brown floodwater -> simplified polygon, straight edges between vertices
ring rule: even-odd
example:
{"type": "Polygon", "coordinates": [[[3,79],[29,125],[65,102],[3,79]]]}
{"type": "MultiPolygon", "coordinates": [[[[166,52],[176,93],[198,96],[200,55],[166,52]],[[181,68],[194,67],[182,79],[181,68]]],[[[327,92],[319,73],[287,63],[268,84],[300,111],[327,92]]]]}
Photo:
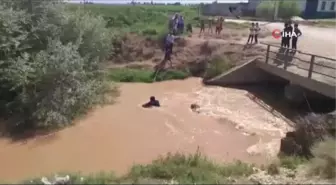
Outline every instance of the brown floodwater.
{"type": "MultiPolygon", "coordinates": [[[[200,78],[191,78],[186,80],[161,82],[153,84],[134,83],[120,84],[121,95],[115,104],[96,109],[80,120],[73,126],[48,136],[33,139],[23,142],[12,142],[6,139],[0,139],[0,179],[14,182],[18,180],[65,171],[79,171],[87,173],[112,170],[120,174],[125,173],[134,163],[148,163],[159,156],[171,152],[182,152],[191,153],[196,151],[198,147],[202,153],[218,161],[231,161],[237,159],[249,162],[258,163],[265,162],[265,154],[251,155],[246,151],[249,147],[258,143],[264,143],[280,136],[280,131],[269,129],[276,134],[268,135],[269,131],[261,132],[266,125],[270,125],[268,121],[272,115],[248,98],[245,91],[239,90],[215,87],[202,87],[200,78]],[[142,103],[146,102],[151,94],[161,101],[162,107],[150,109],[141,108],[142,103]],[[201,114],[190,111],[190,103],[198,103],[201,107],[201,114]],[[247,134],[241,128],[246,127],[245,131],[252,131],[257,134],[247,134]],[[237,124],[232,124],[240,120],[241,126],[237,129],[237,124]],[[217,121],[222,116],[226,120],[217,121]],[[249,128],[254,122],[257,126],[249,128]],[[255,116],[251,114],[260,114],[255,116]]],[[[278,120],[272,117],[273,122],[278,120]]]]}

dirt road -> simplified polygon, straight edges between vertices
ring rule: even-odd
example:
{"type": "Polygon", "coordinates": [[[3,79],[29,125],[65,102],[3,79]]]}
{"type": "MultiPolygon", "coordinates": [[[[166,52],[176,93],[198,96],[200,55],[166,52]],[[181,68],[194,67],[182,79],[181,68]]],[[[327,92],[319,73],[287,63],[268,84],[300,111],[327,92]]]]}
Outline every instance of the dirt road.
{"type": "MultiPolygon", "coordinates": [[[[336,28],[323,28],[304,25],[298,25],[303,34],[299,39],[298,45],[298,49],[310,53],[320,55],[332,58],[336,58],[336,28]]],[[[271,32],[275,29],[283,30],[283,23],[277,23],[259,22],[260,25],[271,32]]],[[[278,44],[280,43],[280,40],[277,40],[271,37],[265,38],[259,40],[271,43],[278,44]]],[[[227,19],[224,21],[241,23],[246,22],[250,22],[252,21],[240,20],[233,20],[227,19]]]]}

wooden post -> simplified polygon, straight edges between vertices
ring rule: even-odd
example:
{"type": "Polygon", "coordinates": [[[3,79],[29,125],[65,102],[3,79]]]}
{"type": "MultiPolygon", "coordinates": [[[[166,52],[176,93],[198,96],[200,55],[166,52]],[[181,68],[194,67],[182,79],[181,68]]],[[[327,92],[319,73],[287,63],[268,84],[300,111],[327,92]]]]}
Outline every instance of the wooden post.
{"type": "Polygon", "coordinates": [[[308,78],[311,78],[312,76],[314,65],[315,59],[315,55],[312,55],[311,58],[310,65],[308,73],[308,78]]]}
{"type": "Polygon", "coordinates": [[[269,57],[270,45],[267,45],[267,48],[266,59],[265,63],[268,64],[269,57]]]}

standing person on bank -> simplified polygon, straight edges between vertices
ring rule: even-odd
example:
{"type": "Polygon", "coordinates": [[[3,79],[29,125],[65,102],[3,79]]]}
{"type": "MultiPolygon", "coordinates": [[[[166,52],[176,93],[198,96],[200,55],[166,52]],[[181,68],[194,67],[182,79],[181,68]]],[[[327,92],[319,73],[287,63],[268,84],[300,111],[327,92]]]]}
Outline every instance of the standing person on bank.
{"type": "Polygon", "coordinates": [[[178,19],[179,19],[177,24],[178,30],[178,34],[183,34],[184,30],[184,19],[182,15],[180,15],[178,19]]]}
{"type": "Polygon", "coordinates": [[[255,25],[256,24],[252,23],[250,28],[249,31],[250,31],[249,36],[247,42],[247,44],[250,44],[251,43],[252,45],[254,37],[255,32],[254,34],[255,30],[255,25]]]}
{"type": "Polygon", "coordinates": [[[285,48],[289,48],[290,47],[290,43],[293,30],[293,26],[292,28],[290,21],[289,23],[288,21],[287,26],[285,29],[285,41],[284,46],[285,48]]]}
{"type": "Polygon", "coordinates": [[[204,19],[201,19],[200,22],[200,30],[199,37],[203,32],[204,34],[205,28],[205,23],[204,19]]]}
{"type": "Polygon", "coordinates": [[[260,28],[258,23],[259,22],[255,23],[255,32],[254,30],[255,33],[254,34],[255,44],[259,43],[258,42],[258,35],[261,29],[260,28]]]}
{"type": "Polygon", "coordinates": [[[165,39],[165,51],[164,64],[164,66],[166,62],[169,61],[171,66],[172,66],[171,55],[172,55],[174,40],[175,39],[173,33],[171,32],[169,33],[168,33],[165,39]]]}
{"type": "Polygon", "coordinates": [[[281,47],[285,47],[285,41],[286,43],[285,39],[286,40],[284,36],[285,30],[286,32],[286,27],[288,26],[286,22],[284,25],[284,28],[281,33],[281,47]]]}
{"type": "Polygon", "coordinates": [[[211,33],[212,35],[213,31],[213,20],[214,19],[210,18],[208,20],[208,33],[211,33]]]}
{"type": "Polygon", "coordinates": [[[294,25],[294,31],[295,35],[296,36],[292,37],[292,49],[295,50],[297,49],[297,45],[298,37],[302,35],[302,33],[298,27],[298,25],[296,22],[294,25]]]}

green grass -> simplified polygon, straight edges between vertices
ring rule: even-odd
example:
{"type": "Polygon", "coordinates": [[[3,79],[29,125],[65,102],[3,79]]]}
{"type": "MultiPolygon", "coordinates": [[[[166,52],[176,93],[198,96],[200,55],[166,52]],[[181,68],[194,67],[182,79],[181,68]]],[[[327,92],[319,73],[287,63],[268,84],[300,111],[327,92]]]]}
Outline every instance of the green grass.
{"type": "Polygon", "coordinates": [[[313,159],[309,161],[310,171],[310,175],[317,175],[323,177],[323,178],[334,179],[336,178],[336,147],[335,138],[326,138],[325,141],[315,144],[312,149],[312,154],[313,152],[314,157],[313,159]]]}
{"type": "Polygon", "coordinates": [[[293,170],[297,168],[298,166],[307,162],[307,159],[303,158],[304,157],[292,156],[281,156],[280,159],[280,166],[284,168],[291,169],[293,170]]]}
{"type": "Polygon", "coordinates": [[[246,29],[250,27],[251,25],[251,23],[244,22],[242,23],[230,22],[226,22],[223,24],[224,30],[225,28],[236,29],[246,29]]]}
{"type": "Polygon", "coordinates": [[[217,76],[218,75],[222,74],[222,73],[227,71],[233,67],[235,67],[234,66],[228,58],[224,57],[215,57],[209,64],[205,72],[204,79],[207,80],[217,76]]]}
{"type": "MultiPolygon", "coordinates": [[[[108,72],[108,77],[111,81],[118,82],[135,82],[152,83],[154,78],[154,71],[146,69],[142,69],[122,68],[113,68],[115,69],[110,69],[108,72]]],[[[177,70],[168,70],[159,73],[156,78],[156,81],[176,80],[180,79],[181,80],[186,78],[190,76],[190,75],[187,71],[177,70]]]]}
{"type": "MultiPolygon", "coordinates": [[[[203,155],[197,149],[197,152],[189,155],[180,153],[170,154],[160,157],[149,164],[135,165],[123,176],[117,176],[112,172],[102,172],[93,174],[69,173],[57,173],[60,175],[70,175],[71,184],[178,184],[225,184],[247,180],[247,177],[256,172],[254,169],[254,165],[238,161],[231,163],[221,163],[213,161],[203,155]]],[[[335,138],[329,138],[324,141],[317,143],[313,148],[313,152],[315,157],[308,161],[298,157],[280,157],[279,161],[271,164],[265,169],[269,175],[281,175],[280,168],[278,167],[288,168],[293,170],[297,168],[298,165],[308,165],[310,170],[308,175],[317,175],[323,178],[327,178],[331,179],[335,178],[335,138]]],[[[41,177],[23,181],[24,184],[35,184],[40,183],[41,177]]],[[[52,178],[55,175],[51,175],[46,177],[52,178]]]]}
{"type": "MultiPolygon", "coordinates": [[[[123,183],[148,183],[155,183],[157,184],[174,182],[184,184],[213,184],[226,183],[230,182],[229,178],[245,177],[251,175],[253,172],[253,166],[239,161],[228,164],[215,163],[202,155],[198,152],[191,155],[186,155],[178,153],[174,154],[168,154],[167,156],[161,157],[149,164],[145,165],[134,165],[127,174],[121,177],[117,177],[112,173],[101,173],[89,175],[82,175],[79,173],[59,173],[62,174],[70,174],[72,184],[100,184],[123,183]]],[[[25,184],[35,184],[40,182],[40,178],[35,178],[35,179],[24,181],[25,184]]]]}
{"type": "Polygon", "coordinates": [[[168,25],[168,18],[174,14],[179,13],[185,17],[186,23],[195,23],[197,19],[194,18],[198,15],[197,6],[185,6],[163,5],[155,5],[151,6],[147,5],[125,6],[99,5],[95,4],[79,5],[70,4],[68,5],[70,9],[77,9],[79,8],[84,11],[88,11],[94,13],[92,14],[103,16],[107,22],[107,26],[116,30],[120,30],[124,32],[130,32],[142,34],[147,35],[156,35],[167,29],[168,25]]]}

